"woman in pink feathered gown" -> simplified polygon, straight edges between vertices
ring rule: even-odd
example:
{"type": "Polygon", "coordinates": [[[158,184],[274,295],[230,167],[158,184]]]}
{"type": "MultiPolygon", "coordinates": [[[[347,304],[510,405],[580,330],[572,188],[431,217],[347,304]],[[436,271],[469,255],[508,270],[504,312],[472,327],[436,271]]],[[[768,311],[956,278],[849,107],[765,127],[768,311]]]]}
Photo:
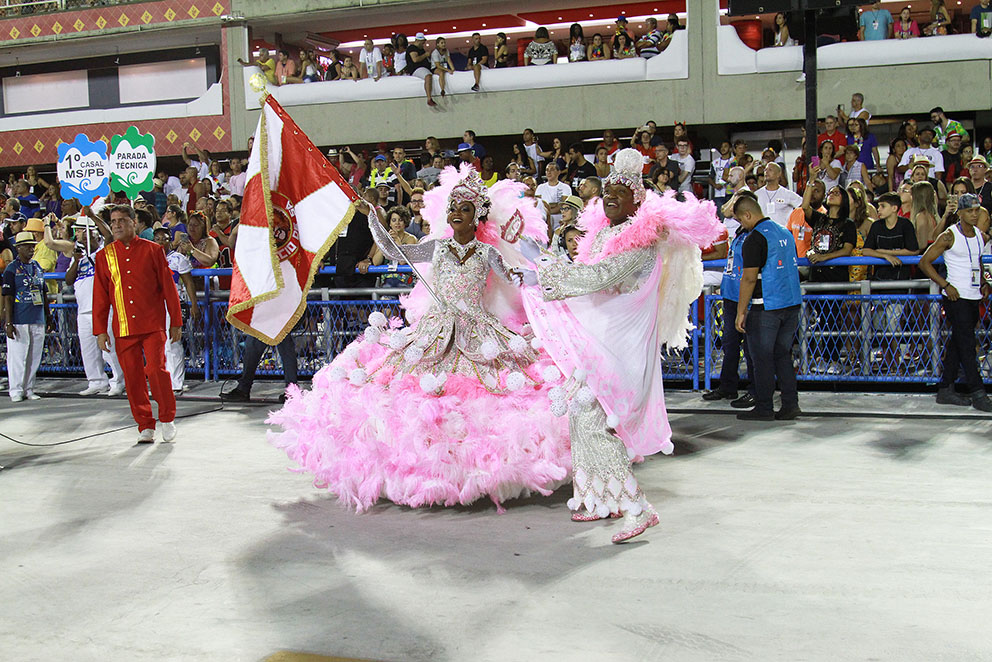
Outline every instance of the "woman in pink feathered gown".
{"type": "Polygon", "coordinates": [[[390,260],[430,264],[430,272],[403,304],[411,326],[396,328],[380,313],[373,313],[364,334],[315,375],[311,391],[291,390],[285,408],[272,414],[268,422],[282,427],[282,432],[270,432],[270,440],[314,477],[315,486],[325,487],[360,512],[381,498],[411,506],[468,504],[486,495],[502,510],[502,501],[535,491],[546,495],[568,479],[571,472],[567,423],[550,412],[548,391],[563,379],[548,357],[532,345],[518,288],[519,272],[505,262],[498,247],[512,246],[524,234],[538,238],[546,236],[546,226],[530,200],[520,197],[522,185],[504,181],[487,190],[475,170],[448,168],[441,178],[441,185],[426,194],[424,215],[437,231],[415,246],[396,246],[371,209],[368,220],[377,245],[390,260]]]}

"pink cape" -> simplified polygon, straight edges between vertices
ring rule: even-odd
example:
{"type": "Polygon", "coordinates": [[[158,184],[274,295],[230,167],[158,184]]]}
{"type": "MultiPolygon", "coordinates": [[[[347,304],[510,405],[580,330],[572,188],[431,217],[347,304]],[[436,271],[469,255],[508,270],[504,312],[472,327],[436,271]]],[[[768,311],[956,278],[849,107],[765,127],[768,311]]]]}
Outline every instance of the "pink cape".
{"type": "Polygon", "coordinates": [[[643,246],[657,245],[658,260],[648,279],[632,293],[605,291],[558,301],[544,302],[539,289],[527,288],[524,299],[534,332],[562,372],[588,384],[624,443],[634,455],[672,452],[671,431],[665,409],[660,354],[663,344],[673,348],[686,347],[686,334],[693,328],[687,317],[688,306],[698,297],[703,282],[699,247],[710,244],[720,234],[714,204],[687,196],[686,203],[678,203],[671,194],[663,197],[648,191],[645,201],[618,234],[605,242],[601,251],[593,256],[591,247],[597,233],[610,225],[600,200],[585,210],[578,223],[587,231],[579,245],[578,261],[589,264],[643,246]]]}

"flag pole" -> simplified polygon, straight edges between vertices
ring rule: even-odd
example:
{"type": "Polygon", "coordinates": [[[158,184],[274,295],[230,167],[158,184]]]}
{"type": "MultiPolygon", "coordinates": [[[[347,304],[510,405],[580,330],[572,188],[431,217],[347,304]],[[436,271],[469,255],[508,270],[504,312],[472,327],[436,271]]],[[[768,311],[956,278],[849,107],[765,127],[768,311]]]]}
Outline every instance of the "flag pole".
{"type": "MultiPolygon", "coordinates": [[[[416,277],[424,286],[436,302],[440,305],[444,305],[432,288],[413,263],[408,261],[407,264],[411,269],[416,277]]],[[[386,234],[391,244],[398,254],[402,254],[401,248],[395,241],[387,230],[386,234]]],[[[370,214],[374,217],[376,223],[380,223],[374,205],[368,204],[370,214]]]]}

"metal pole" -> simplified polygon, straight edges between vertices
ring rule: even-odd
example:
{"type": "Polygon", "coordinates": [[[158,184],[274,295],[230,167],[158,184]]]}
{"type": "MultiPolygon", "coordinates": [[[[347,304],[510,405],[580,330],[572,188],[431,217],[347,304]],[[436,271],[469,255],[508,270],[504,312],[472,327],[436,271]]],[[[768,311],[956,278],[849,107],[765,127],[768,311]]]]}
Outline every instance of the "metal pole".
{"type": "Polygon", "coordinates": [[[817,83],[816,10],[805,9],[804,17],[803,71],[805,75],[805,111],[806,147],[805,159],[807,166],[811,165],[810,161],[813,156],[817,154],[817,98],[816,89],[817,83]]]}

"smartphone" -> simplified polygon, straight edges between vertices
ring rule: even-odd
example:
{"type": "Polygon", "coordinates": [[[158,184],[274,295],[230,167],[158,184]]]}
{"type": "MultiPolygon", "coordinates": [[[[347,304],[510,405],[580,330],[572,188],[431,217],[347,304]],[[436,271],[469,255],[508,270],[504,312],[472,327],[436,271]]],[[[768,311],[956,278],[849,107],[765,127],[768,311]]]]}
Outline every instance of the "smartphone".
{"type": "Polygon", "coordinates": [[[177,244],[186,241],[188,237],[187,233],[180,231],[176,232],[174,240],[177,244]]]}

